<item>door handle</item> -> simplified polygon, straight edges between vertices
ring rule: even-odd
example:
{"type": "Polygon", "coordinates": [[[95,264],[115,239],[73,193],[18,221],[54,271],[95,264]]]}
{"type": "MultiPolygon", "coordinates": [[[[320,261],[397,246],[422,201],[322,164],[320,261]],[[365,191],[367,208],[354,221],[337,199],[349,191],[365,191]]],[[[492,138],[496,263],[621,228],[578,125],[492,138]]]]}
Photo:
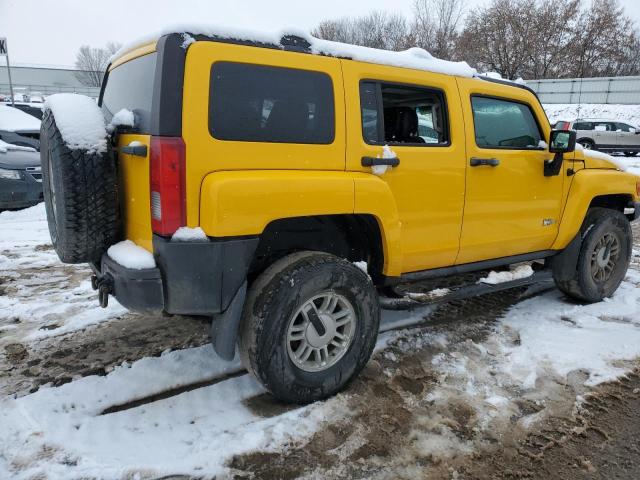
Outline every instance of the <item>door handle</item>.
{"type": "Polygon", "coordinates": [[[389,158],[367,157],[366,156],[361,158],[361,165],[365,167],[378,166],[388,166],[395,167],[399,165],[400,161],[398,157],[389,158]]]}
{"type": "Polygon", "coordinates": [[[147,156],[147,146],[138,142],[124,146],[120,149],[122,153],[136,156],[145,157],[147,156]]]}
{"type": "Polygon", "coordinates": [[[499,159],[493,158],[480,158],[474,157],[470,159],[470,166],[472,167],[483,166],[489,166],[494,167],[498,166],[500,163],[499,159]]]}

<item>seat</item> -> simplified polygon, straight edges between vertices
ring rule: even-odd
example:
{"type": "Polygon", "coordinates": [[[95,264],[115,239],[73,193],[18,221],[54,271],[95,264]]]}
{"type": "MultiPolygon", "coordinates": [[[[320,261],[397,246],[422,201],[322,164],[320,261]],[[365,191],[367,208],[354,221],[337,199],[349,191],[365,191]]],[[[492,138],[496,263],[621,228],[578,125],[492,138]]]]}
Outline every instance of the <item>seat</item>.
{"type": "Polygon", "coordinates": [[[418,116],[416,110],[410,107],[389,107],[384,109],[385,125],[385,140],[389,142],[412,143],[425,143],[425,140],[418,135],[418,116]]]}

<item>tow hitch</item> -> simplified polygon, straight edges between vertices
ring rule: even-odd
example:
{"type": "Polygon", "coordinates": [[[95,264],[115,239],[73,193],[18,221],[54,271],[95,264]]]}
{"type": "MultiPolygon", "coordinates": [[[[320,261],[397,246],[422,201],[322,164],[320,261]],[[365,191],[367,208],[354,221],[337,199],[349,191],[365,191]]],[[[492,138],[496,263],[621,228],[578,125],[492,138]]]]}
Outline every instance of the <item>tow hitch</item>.
{"type": "Polygon", "coordinates": [[[110,274],[106,274],[100,278],[96,275],[91,275],[91,285],[93,289],[98,291],[98,296],[99,304],[102,308],[106,308],[108,305],[109,294],[113,294],[113,279],[110,274]]]}

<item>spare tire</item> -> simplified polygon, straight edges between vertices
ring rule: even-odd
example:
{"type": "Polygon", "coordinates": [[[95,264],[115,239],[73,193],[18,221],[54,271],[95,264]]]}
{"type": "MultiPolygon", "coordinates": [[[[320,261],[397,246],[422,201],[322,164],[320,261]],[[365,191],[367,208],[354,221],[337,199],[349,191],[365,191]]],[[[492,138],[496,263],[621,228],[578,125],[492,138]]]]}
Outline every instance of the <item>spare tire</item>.
{"type": "Polygon", "coordinates": [[[71,149],[66,145],[58,128],[52,110],[46,110],[43,116],[41,127],[41,160],[43,176],[43,190],[48,224],[53,246],[61,261],[65,263],[77,263],[98,262],[109,246],[118,241],[120,233],[117,172],[114,154],[109,150],[105,153],[90,152],[82,149],[71,149]]]}

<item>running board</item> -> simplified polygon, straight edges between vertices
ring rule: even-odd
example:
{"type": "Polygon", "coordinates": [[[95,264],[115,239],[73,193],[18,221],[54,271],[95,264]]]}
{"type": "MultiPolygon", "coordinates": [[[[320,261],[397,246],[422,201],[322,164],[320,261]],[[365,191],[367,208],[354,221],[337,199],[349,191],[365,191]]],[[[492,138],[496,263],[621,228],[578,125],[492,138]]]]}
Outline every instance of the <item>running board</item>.
{"type": "Polygon", "coordinates": [[[526,286],[545,282],[549,283],[549,287],[553,285],[552,271],[545,269],[536,272],[528,277],[496,284],[480,283],[471,284],[467,286],[462,286],[443,295],[437,296],[426,294],[417,294],[413,297],[409,296],[394,298],[381,296],[379,299],[381,308],[387,310],[407,310],[427,305],[433,305],[452,301],[465,299],[518,287],[526,286]]]}

